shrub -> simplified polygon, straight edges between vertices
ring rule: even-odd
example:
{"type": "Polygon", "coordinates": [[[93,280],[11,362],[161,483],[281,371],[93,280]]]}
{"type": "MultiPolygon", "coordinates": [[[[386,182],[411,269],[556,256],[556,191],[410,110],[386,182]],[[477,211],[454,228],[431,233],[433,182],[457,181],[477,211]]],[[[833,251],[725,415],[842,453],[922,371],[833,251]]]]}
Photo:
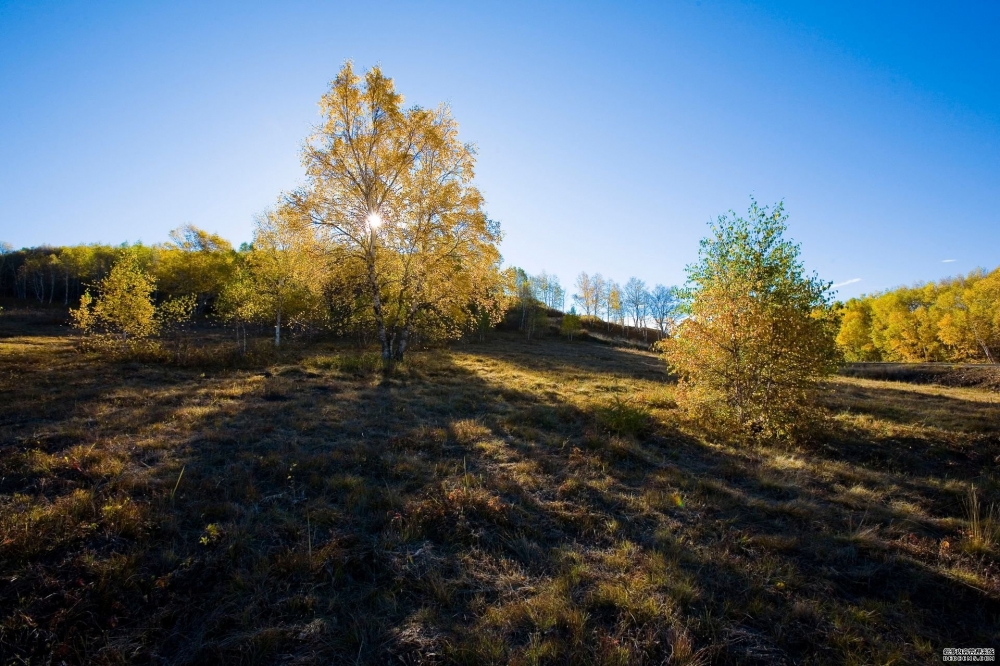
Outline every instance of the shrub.
{"type": "Polygon", "coordinates": [[[151,295],[155,289],[155,279],[142,269],[136,248],[127,248],[121,253],[108,274],[97,285],[98,295],[95,299],[88,289],[81,298],[80,306],[70,313],[74,324],[94,346],[115,351],[137,351],[145,346],[149,338],[157,333],[159,325],[151,295]]]}
{"type": "Polygon", "coordinates": [[[562,334],[567,336],[570,340],[582,330],[582,325],[580,316],[572,313],[567,313],[562,316],[562,318],[560,330],[562,334]]]}
{"type": "Polygon", "coordinates": [[[622,398],[616,395],[609,403],[599,408],[596,413],[601,424],[614,434],[634,436],[641,434],[649,424],[650,412],[645,406],[630,398],[622,398]]]}
{"type": "Polygon", "coordinates": [[[679,377],[677,400],[699,423],[714,431],[738,436],[789,437],[800,433],[810,424],[812,397],[817,379],[836,370],[835,326],[827,304],[830,285],[805,274],[799,259],[799,246],[783,238],[787,218],[780,203],[772,209],[752,203],[747,220],[733,214],[721,217],[711,226],[712,235],[701,242],[698,263],[688,267],[688,285],[684,292],[688,314],[675,336],[659,345],[672,369],[679,377]]]}

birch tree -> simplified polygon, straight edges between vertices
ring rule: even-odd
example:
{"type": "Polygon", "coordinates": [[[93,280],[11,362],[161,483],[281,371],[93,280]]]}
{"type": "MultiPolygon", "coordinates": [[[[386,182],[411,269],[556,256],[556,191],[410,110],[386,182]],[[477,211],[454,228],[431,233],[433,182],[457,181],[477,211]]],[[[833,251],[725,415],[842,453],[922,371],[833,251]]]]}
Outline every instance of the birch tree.
{"type": "Polygon", "coordinates": [[[88,336],[92,335],[100,342],[106,342],[117,348],[132,348],[158,332],[159,324],[155,316],[156,310],[152,297],[155,287],[155,278],[142,268],[135,247],[123,250],[107,275],[97,285],[97,297],[92,296],[89,290],[83,294],[79,308],[70,312],[75,326],[88,336]]]}
{"type": "Polygon", "coordinates": [[[534,307],[537,300],[535,282],[522,268],[515,268],[515,292],[518,304],[521,313],[519,329],[524,330],[528,321],[528,311],[534,307]]]}
{"type": "Polygon", "coordinates": [[[537,296],[546,307],[554,309],[563,310],[565,295],[563,289],[557,276],[542,271],[541,273],[531,278],[536,286],[536,292],[537,296]]]}
{"type": "Polygon", "coordinates": [[[679,303],[676,289],[667,287],[658,283],[649,294],[649,312],[656,324],[661,338],[665,337],[678,309],[679,303]]]}
{"type": "Polygon", "coordinates": [[[323,259],[315,229],[308,218],[290,206],[280,205],[257,216],[252,249],[246,259],[254,290],[254,297],[260,301],[259,309],[269,313],[274,326],[274,345],[280,347],[282,326],[288,324],[289,318],[314,310],[319,305],[323,271],[323,259]]]}
{"type": "Polygon", "coordinates": [[[257,292],[255,282],[245,259],[238,261],[233,273],[221,292],[217,305],[217,314],[220,319],[233,327],[236,337],[237,349],[241,355],[247,355],[248,327],[262,319],[262,304],[257,292]]]}
{"type": "Polygon", "coordinates": [[[608,304],[608,315],[610,320],[624,328],[624,316],[625,311],[622,290],[621,286],[615,282],[611,282],[609,287],[608,304]]]}
{"type": "Polygon", "coordinates": [[[575,285],[578,293],[573,296],[574,302],[581,307],[582,307],[586,316],[596,316],[597,312],[597,294],[594,281],[586,272],[581,272],[577,278],[575,285]]]}
{"type": "Polygon", "coordinates": [[[592,281],[594,296],[594,316],[599,318],[601,310],[605,308],[608,286],[608,281],[599,272],[593,276],[592,281]]]}
{"type": "Polygon", "coordinates": [[[761,207],[753,200],[746,219],[732,213],[719,217],[701,244],[698,262],[688,267],[687,296],[689,313],[675,336],[661,343],[671,369],[681,377],[676,392],[678,403],[705,426],[727,435],[781,437],[794,435],[810,423],[809,407],[819,379],[834,370],[837,359],[832,318],[827,316],[830,284],[805,273],[799,258],[799,246],[784,238],[787,217],[780,203],[773,208],[761,207]]]}
{"type": "MultiPolygon", "coordinates": [[[[637,332],[641,322],[643,325],[646,316],[649,297],[648,291],[645,282],[635,277],[631,277],[624,287],[623,292],[624,301],[637,332]]],[[[645,330],[643,334],[645,337],[645,330]]]]}
{"type": "Polygon", "coordinates": [[[474,184],[475,147],[459,140],[457,124],[446,105],[433,110],[416,107],[405,108],[393,82],[376,66],[359,77],[347,61],[320,102],[322,121],[304,145],[302,159],[308,175],[308,186],[289,199],[325,231],[327,242],[340,248],[340,255],[365,279],[386,371],[403,358],[415,327],[422,326],[448,338],[460,336],[474,318],[475,306],[500,282],[499,225],[485,216],[483,197],[474,184]]]}

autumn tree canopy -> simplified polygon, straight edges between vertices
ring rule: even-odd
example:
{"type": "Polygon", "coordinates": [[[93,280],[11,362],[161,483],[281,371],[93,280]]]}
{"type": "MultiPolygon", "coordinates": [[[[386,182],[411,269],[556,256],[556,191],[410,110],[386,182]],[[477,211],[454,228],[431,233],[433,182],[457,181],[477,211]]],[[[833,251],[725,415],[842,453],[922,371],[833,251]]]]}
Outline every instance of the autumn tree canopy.
{"type": "Polygon", "coordinates": [[[660,344],[671,367],[680,377],[677,401],[703,422],[724,431],[745,435],[781,436],[791,434],[802,422],[804,410],[809,404],[816,380],[834,370],[837,357],[834,341],[835,332],[827,304],[830,285],[814,275],[806,275],[799,259],[799,246],[785,238],[787,216],[781,203],[771,208],[752,202],[746,219],[733,213],[719,217],[701,244],[698,262],[688,267],[687,302],[688,314],[675,336],[660,344]]]}
{"type": "Polygon", "coordinates": [[[849,300],[840,310],[841,323],[837,341],[848,361],[925,362],[943,361],[996,363],[1000,358],[1000,267],[989,273],[979,268],[966,275],[910,287],[901,287],[849,300]]]}
{"type": "Polygon", "coordinates": [[[487,218],[482,195],[473,184],[475,148],[459,140],[457,123],[445,105],[433,110],[405,106],[392,81],[376,66],[359,78],[349,61],[345,64],[320,102],[323,119],[304,147],[303,158],[309,184],[290,199],[294,205],[308,212],[313,222],[324,229],[328,245],[338,250],[338,256],[363,275],[386,368],[403,358],[415,327],[445,337],[457,337],[486,303],[499,278],[499,225],[487,218]]]}

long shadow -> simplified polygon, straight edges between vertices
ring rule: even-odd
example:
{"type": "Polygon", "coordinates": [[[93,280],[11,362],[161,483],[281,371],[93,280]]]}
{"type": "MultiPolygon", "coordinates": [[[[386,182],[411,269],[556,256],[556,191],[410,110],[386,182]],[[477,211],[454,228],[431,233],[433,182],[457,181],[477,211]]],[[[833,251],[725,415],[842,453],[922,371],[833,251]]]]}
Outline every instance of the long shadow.
{"type": "Polygon", "coordinates": [[[1000,396],[993,403],[969,400],[951,396],[906,389],[833,382],[824,386],[823,401],[830,409],[864,414],[893,421],[901,424],[937,427],[946,430],[970,433],[995,433],[1000,431],[1000,396]]]}
{"type": "Polygon", "coordinates": [[[653,353],[625,349],[588,341],[569,341],[545,339],[528,341],[521,336],[508,333],[498,334],[498,344],[469,345],[469,350],[485,357],[504,361],[532,371],[544,370],[563,377],[577,373],[603,372],[609,375],[657,381],[666,381],[670,379],[665,363],[653,353]]]}
{"type": "MultiPolygon", "coordinates": [[[[156,375],[117,406],[117,429],[94,442],[129,457],[122,471],[81,477],[70,467],[48,473],[65,479],[62,495],[89,484],[101,501],[126,496],[144,508],[148,521],[131,533],[111,530],[115,511],[99,510],[92,516],[100,531],[62,543],[27,567],[2,572],[21,581],[0,597],[6,644],[17,656],[169,663],[314,661],[320,663],[414,663],[444,659],[488,662],[490,636],[498,664],[541,639],[570,641],[570,626],[511,611],[542,595],[546,582],[565,575],[567,552],[610,576],[600,563],[624,543],[636,544],[635,571],[645,557],[662,556],[677,566],[658,590],[718,664],[809,660],[837,664],[852,648],[872,661],[896,648],[910,661],[914,634],[940,646],[977,644],[996,635],[997,598],[941,573],[925,550],[932,536],[916,528],[916,545],[899,538],[901,514],[862,494],[846,505],[835,482],[809,471],[785,478],[767,466],[767,455],[710,445],[661,425],[634,437],[609,434],[598,417],[545,388],[524,388],[444,353],[415,358],[410,368],[387,380],[312,369],[307,363],[273,369],[266,378],[250,372],[202,377],[184,373],[156,375]],[[488,619],[503,611],[514,614],[506,623],[488,619]],[[31,618],[34,626],[14,622],[18,612],[31,618]],[[158,408],[142,400],[168,397],[158,408]],[[864,638],[868,647],[843,647],[864,638]]],[[[647,357],[605,347],[510,345],[468,347],[480,359],[551,377],[584,374],[666,381],[665,373],[646,366],[647,357]]],[[[566,600],[586,614],[577,663],[595,662],[604,640],[641,646],[647,657],[665,659],[675,647],[648,626],[633,623],[634,607],[592,601],[601,581],[582,578],[566,600]]],[[[78,395],[72,411],[45,410],[31,428],[54,431],[107,402],[106,392],[67,385],[62,401],[78,395]]],[[[869,465],[871,480],[905,478],[905,472],[869,465]]],[[[42,495],[38,471],[17,492],[42,495]]],[[[70,442],[38,444],[50,454],[70,442]]]]}

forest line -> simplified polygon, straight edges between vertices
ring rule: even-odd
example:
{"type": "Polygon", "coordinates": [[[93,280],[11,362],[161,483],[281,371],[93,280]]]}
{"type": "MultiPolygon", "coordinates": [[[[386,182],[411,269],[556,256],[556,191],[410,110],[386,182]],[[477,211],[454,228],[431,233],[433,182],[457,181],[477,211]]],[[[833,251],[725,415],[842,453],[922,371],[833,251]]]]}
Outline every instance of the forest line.
{"type": "MultiPolygon", "coordinates": [[[[0,242],[0,297],[44,304],[58,303],[75,307],[86,290],[102,281],[125,248],[136,255],[140,264],[154,279],[153,301],[160,302],[192,296],[194,317],[213,317],[223,324],[274,328],[277,304],[267,304],[266,294],[257,294],[257,304],[242,319],[233,313],[240,288],[245,290],[253,243],[236,248],[219,236],[189,225],[172,231],[169,242],[160,244],[45,246],[17,249],[0,242]]],[[[1000,267],[989,271],[981,269],[927,283],[898,287],[830,304],[838,323],[837,343],[847,362],[954,362],[995,363],[1000,357],[1000,267]]],[[[557,276],[543,271],[533,276],[516,266],[501,272],[496,307],[521,309],[520,320],[529,327],[528,318],[553,309],[640,332],[650,327],[667,336],[685,314],[681,287],[648,286],[640,278],[632,277],[623,285],[598,273],[580,272],[568,294],[557,276]]],[[[372,322],[365,317],[366,303],[352,302],[359,295],[335,276],[314,271],[308,284],[290,284],[283,314],[286,330],[323,330],[373,341],[372,322]]],[[[459,326],[459,335],[476,333],[478,323],[472,319],[459,326]]]]}

